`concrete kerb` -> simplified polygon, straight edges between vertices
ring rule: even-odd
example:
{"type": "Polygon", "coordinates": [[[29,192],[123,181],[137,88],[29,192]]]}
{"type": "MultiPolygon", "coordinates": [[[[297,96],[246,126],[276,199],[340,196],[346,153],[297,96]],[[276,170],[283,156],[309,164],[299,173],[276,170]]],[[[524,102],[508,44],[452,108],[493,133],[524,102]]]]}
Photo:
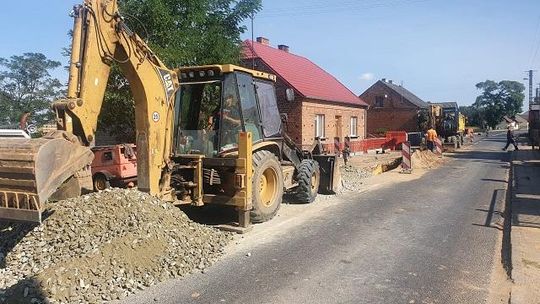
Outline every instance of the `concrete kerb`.
{"type": "MultiPolygon", "coordinates": [[[[535,168],[533,175],[529,175],[521,166],[532,166],[527,162],[537,160],[538,156],[529,157],[528,150],[521,151],[512,153],[510,159],[509,181],[504,213],[504,224],[501,253],[502,263],[507,275],[508,280],[512,283],[508,303],[516,304],[527,303],[540,303],[540,292],[533,287],[538,284],[538,278],[540,278],[540,268],[538,263],[540,256],[534,248],[538,248],[540,235],[537,231],[538,227],[530,226],[532,222],[540,223],[537,211],[535,211],[537,215],[532,215],[526,202],[533,196],[538,197],[538,192],[535,194],[527,192],[535,188],[536,183],[540,178],[535,168]],[[524,215],[538,218],[532,221],[528,218],[520,219],[524,215]],[[527,225],[521,225],[522,220],[527,225]]],[[[536,206],[534,210],[538,210],[539,206],[536,206]]]]}
{"type": "Polygon", "coordinates": [[[512,216],[512,199],[514,196],[514,186],[515,180],[514,171],[515,173],[514,167],[515,153],[511,153],[509,163],[508,184],[506,193],[504,210],[503,215],[504,220],[503,223],[503,233],[501,253],[501,261],[506,272],[507,278],[513,282],[512,275],[512,253],[511,238],[512,216]]]}
{"type": "Polygon", "coordinates": [[[540,291],[537,287],[540,279],[540,253],[536,248],[540,248],[540,215],[536,201],[540,195],[536,184],[540,178],[538,171],[538,154],[525,148],[522,152],[512,153],[510,169],[509,196],[508,208],[505,212],[505,226],[503,238],[503,264],[509,274],[508,278],[512,283],[509,303],[517,304],[526,303],[540,303],[540,291]]]}

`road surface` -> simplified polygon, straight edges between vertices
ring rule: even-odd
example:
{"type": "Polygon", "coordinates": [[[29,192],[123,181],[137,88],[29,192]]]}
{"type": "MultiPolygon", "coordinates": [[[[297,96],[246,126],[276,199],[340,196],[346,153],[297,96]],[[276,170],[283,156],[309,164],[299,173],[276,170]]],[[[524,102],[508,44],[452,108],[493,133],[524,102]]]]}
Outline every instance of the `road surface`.
{"type": "MultiPolygon", "coordinates": [[[[493,211],[500,207],[504,198],[507,181],[509,152],[503,152],[504,135],[486,139],[452,156],[448,156],[445,165],[427,172],[418,179],[396,183],[387,183],[368,192],[343,195],[340,202],[315,215],[307,215],[308,219],[268,240],[259,242],[250,238],[249,233],[240,243],[240,249],[234,250],[204,273],[194,274],[184,279],[166,282],[145,290],[125,300],[125,303],[392,303],[487,303],[494,266],[500,264],[498,242],[500,231],[490,226],[499,219],[493,211]]],[[[268,225],[267,234],[277,233],[268,225]]]]}

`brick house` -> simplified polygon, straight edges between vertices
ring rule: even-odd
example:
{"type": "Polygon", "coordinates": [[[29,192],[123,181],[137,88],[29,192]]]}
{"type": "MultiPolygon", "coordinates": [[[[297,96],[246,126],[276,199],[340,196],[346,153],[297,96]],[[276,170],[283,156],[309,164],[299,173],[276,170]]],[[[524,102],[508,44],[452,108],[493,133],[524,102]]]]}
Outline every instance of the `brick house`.
{"type": "Polygon", "coordinates": [[[402,86],[395,84],[390,80],[383,79],[378,81],[361,94],[360,98],[369,104],[367,123],[367,134],[379,134],[388,131],[404,131],[411,132],[420,131],[418,125],[418,111],[428,107],[428,103],[424,101],[402,86]]]}
{"type": "Polygon", "coordinates": [[[326,147],[333,146],[334,138],[339,137],[341,144],[347,136],[353,141],[359,141],[365,138],[365,130],[367,104],[358,97],[334,77],[311,61],[304,57],[289,52],[289,46],[279,44],[278,48],[271,47],[268,39],[259,37],[255,43],[250,40],[244,40],[241,64],[246,67],[277,75],[276,90],[279,112],[287,114],[286,133],[294,140],[296,144],[305,148],[311,146],[315,137],[321,138],[326,147]],[[294,102],[287,101],[286,94],[287,89],[294,89],[294,102]]]}

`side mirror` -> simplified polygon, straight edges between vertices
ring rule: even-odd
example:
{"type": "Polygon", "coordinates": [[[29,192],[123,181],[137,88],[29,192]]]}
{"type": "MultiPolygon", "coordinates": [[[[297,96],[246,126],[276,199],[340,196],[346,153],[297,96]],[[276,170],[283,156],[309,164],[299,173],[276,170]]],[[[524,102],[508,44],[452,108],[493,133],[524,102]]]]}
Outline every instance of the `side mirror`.
{"type": "Polygon", "coordinates": [[[294,101],[295,97],[294,90],[291,88],[287,88],[286,91],[286,97],[287,101],[291,102],[294,101]]]}

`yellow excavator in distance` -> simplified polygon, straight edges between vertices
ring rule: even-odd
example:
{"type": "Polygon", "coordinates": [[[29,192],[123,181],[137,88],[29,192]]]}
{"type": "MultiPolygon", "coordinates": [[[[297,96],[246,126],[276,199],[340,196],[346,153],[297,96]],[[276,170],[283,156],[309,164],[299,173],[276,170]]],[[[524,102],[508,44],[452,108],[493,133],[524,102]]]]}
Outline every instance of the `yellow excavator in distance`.
{"type": "Polygon", "coordinates": [[[112,63],[117,63],[129,83],[135,104],[138,188],[167,201],[198,206],[211,203],[233,206],[239,211],[239,225],[246,228],[250,221],[259,222],[271,219],[279,209],[284,191],[294,192],[299,202],[312,202],[319,191],[332,192],[339,184],[336,156],[320,154],[320,144],[314,143],[312,151],[300,150],[282,131],[282,117],[278,111],[275,89],[275,76],[233,65],[215,65],[181,68],[173,70],[166,67],[139,36],[130,30],[119,13],[117,0],[85,0],[83,4],[75,6],[73,11],[74,25],[67,97],[54,103],[53,108],[56,115],[57,129],[40,139],[0,139],[0,220],[13,220],[41,222],[46,201],[78,196],[93,189],[90,167],[93,156],[90,147],[94,146],[97,121],[101,108],[112,63]]]}

